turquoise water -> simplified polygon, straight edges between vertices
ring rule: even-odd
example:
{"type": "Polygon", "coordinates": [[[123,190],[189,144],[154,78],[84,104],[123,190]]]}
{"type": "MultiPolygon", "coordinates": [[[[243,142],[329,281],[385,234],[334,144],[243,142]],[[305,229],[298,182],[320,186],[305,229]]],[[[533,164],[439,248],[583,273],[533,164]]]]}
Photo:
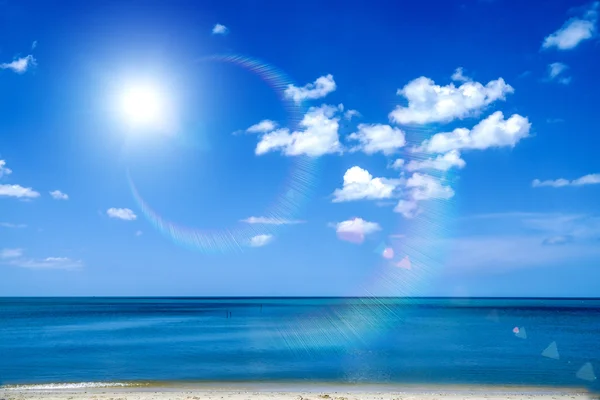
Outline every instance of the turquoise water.
{"type": "Polygon", "coordinates": [[[598,389],[598,380],[593,378],[600,370],[600,300],[514,299],[339,299],[256,298],[216,299],[186,298],[0,298],[0,385],[73,382],[188,381],[230,381],[271,382],[312,381],[352,383],[477,384],[573,386],[598,389]]]}

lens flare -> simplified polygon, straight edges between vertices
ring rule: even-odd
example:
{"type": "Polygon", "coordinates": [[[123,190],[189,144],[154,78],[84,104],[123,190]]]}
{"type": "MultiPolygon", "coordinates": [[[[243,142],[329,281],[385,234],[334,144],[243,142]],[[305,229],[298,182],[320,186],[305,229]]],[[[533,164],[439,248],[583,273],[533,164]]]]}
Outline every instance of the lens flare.
{"type": "MultiPolygon", "coordinates": [[[[276,235],[287,225],[283,224],[250,224],[242,222],[235,226],[217,230],[210,230],[187,227],[171,222],[160,215],[145,201],[128,171],[128,181],[133,197],[145,218],[160,232],[177,244],[188,248],[206,253],[224,253],[232,251],[241,251],[246,247],[251,246],[252,238],[258,235],[276,235]]],[[[307,201],[311,197],[317,176],[317,158],[305,156],[292,157],[292,165],[290,171],[279,192],[261,216],[271,220],[297,220],[300,212],[307,201]]],[[[277,93],[286,111],[288,120],[287,124],[291,130],[296,128],[303,116],[303,109],[300,105],[285,97],[284,92],[287,87],[294,83],[284,72],[273,66],[256,59],[239,55],[215,55],[199,59],[198,62],[217,62],[226,63],[238,66],[256,75],[277,93]]]]}

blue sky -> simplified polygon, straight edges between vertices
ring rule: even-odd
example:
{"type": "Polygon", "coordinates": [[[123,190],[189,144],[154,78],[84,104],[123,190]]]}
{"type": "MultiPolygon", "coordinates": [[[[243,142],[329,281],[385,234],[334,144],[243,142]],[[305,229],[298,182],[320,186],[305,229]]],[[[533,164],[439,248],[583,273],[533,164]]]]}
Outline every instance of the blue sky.
{"type": "Polygon", "coordinates": [[[507,1],[404,2],[373,7],[373,2],[291,2],[224,1],[183,2],[121,1],[48,3],[10,0],[0,2],[0,111],[0,295],[271,295],[600,296],[597,282],[600,277],[600,163],[596,123],[600,42],[597,35],[598,2],[552,1],[544,3],[507,1]],[[132,182],[147,207],[134,196],[132,182]],[[248,57],[234,63],[231,56],[248,57]]]}

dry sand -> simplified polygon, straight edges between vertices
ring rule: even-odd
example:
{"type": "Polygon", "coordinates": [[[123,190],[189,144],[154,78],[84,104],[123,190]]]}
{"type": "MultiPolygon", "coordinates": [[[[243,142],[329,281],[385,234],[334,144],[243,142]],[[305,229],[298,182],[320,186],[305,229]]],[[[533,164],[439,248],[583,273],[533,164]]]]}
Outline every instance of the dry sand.
{"type": "Polygon", "coordinates": [[[21,400],[32,399],[55,400],[269,400],[274,399],[293,400],[463,400],[486,399],[490,400],[519,399],[557,400],[570,399],[599,399],[599,397],[583,390],[571,389],[529,388],[505,388],[487,387],[465,388],[450,388],[434,387],[426,389],[395,387],[316,387],[305,391],[293,386],[291,391],[281,387],[276,388],[270,387],[259,388],[255,387],[203,388],[189,388],[173,386],[173,387],[61,389],[46,390],[32,389],[0,389],[0,400],[21,400]]]}

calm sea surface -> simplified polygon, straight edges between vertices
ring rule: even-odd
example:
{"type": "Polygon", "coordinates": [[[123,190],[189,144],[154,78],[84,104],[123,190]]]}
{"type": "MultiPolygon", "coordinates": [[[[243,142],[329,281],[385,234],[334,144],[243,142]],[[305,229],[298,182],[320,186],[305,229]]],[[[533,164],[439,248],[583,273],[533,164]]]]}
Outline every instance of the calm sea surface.
{"type": "Polygon", "coordinates": [[[440,384],[488,384],[576,386],[599,390],[596,374],[600,374],[600,300],[506,299],[302,299],[82,298],[0,298],[0,385],[69,382],[200,381],[299,381],[440,384]]]}

